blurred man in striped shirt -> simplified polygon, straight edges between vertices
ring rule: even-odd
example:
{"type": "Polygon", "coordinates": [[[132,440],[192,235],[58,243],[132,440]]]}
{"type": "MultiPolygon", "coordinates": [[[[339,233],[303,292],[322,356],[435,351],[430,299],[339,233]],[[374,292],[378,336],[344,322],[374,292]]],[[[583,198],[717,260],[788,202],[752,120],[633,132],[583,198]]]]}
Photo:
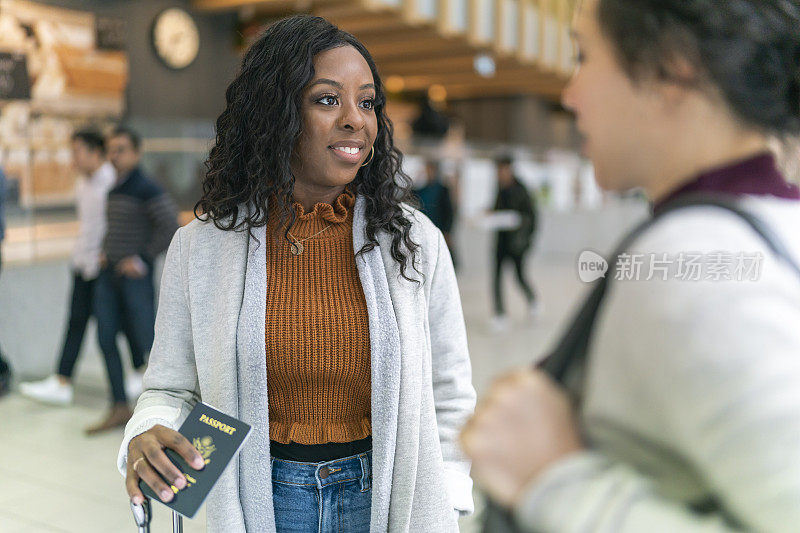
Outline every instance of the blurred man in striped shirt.
{"type": "Polygon", "coordinates": [[[141,141],[139,135],[129,128],[118,127],[108,139],[108,155],[117,172],[118,178],[107,199],[107,230],[103,245],[103,266],[97,281],[94,300],[100,346],[104,354],[112,392],[112,408],[104,420],[86,429],[89,435],[124,425],[131,415],[120,356],[116,342],[117,335],[126,321],[132,336],[131,341],[137,344],[133,359],[134,374],[127,382],[135,380],[140,384],[136,393],[141,391],[141,378],[146,362],[143,354],[148,354],[153,343],[155,315],[153,267],[156,258],[167,249],[178,226],[176,206],[167,193],[144,173],[140,166],[141,154],[141,141]]]}

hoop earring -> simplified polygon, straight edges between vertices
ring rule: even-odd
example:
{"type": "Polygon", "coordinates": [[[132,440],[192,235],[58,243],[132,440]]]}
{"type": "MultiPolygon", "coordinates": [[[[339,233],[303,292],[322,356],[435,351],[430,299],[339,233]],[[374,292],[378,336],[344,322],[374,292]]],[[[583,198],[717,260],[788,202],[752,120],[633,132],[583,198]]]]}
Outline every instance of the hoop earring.
{"type": "Polygon", "coordinates": [[[371,153],[369,158],[365,163],[360,166],[362,167],[367,166],[372,160],[374,157],[375,150],[374,149],[374,144],[371,148],[371,153]]]}

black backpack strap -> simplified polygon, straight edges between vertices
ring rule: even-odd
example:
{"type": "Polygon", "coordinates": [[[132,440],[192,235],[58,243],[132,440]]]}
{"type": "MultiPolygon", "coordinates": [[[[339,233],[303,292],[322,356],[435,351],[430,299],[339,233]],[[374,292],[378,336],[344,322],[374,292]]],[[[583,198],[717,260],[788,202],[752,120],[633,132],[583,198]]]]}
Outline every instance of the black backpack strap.
{"type": "Polygon", "coordinates": [[[599,279],[549,357],[542,361],[538,366],[559,382],[564,383],[569,370],[585,361],[597,314],[605,294],[609,282],[614,277],[619,256],[627,251],[638,238],[666,215],[682,209],[701,206],[718,207],[734,214],[747,223],[763,240],[774,254],[800,277],[800,267],[774,230],[758,217],[743,208],[735,198],[717,195],[691,195],[676,199],[663,207],[657,214],[640,224],[625,237],[615,251],[607,275],[599,279]]]}

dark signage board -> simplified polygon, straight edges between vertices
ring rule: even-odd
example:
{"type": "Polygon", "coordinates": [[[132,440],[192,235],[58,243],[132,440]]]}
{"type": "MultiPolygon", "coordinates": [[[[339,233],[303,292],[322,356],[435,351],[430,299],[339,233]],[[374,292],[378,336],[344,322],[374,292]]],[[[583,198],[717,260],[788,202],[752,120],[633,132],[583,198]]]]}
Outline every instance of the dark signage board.
{"type": "Polygon", "coordinates": [[[0,52],[0,100],[9,100],[14,99],[29,100],[31,96],[30,93],[30,80],[28,74],[26,58],[24,54],[19,54],[0,52]]]}
{"type": "Polygon", "coordinates": [[[96,41],[98,50],[110,50],[121,51],[125,49],[125,20],[113,17],[96,17],[96,41]]]}

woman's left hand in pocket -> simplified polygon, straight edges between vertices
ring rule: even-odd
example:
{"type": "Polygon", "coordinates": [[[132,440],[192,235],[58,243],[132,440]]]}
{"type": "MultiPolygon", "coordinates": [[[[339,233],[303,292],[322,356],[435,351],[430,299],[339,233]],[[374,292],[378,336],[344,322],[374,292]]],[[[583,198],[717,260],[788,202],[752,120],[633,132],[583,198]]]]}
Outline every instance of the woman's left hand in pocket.
{"type": "Polygon", "coordinates": [[[147,273],[149,269],[146,263],[138,256],[130,256],[123,259],[117,264],[116,269],[119,274],[125,277],[133,279],[139,279],[144,277],[147,273]]]}

